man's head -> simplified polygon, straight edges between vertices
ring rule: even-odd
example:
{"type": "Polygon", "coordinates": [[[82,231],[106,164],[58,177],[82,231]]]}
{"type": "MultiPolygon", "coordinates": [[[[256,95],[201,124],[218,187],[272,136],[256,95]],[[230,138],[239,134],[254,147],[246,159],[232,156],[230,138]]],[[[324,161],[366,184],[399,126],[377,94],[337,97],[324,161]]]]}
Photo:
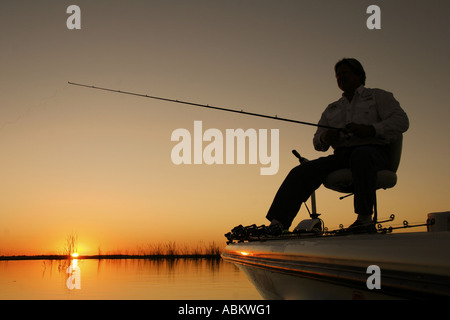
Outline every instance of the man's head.
{"type": "Polygon", "coordinates": [[[345,92],[353,91],[361,85],[365,85],[366,75],[364,69],[359,61],[353,58],[344,58],[336,63],[335,68],[335,73],[339,88],[345,92]]]}

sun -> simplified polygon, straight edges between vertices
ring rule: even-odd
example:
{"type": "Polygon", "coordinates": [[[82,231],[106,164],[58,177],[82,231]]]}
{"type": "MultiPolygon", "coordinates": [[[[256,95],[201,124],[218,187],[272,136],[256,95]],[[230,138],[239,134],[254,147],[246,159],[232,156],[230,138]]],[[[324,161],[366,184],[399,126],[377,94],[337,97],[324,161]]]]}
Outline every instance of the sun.
{"type": "Polygon", "coordinates": [[[73,252],[71,256],[74,258],[80,257],[79,256],[79,254],[75,252],[74,254],[73,252]]]}

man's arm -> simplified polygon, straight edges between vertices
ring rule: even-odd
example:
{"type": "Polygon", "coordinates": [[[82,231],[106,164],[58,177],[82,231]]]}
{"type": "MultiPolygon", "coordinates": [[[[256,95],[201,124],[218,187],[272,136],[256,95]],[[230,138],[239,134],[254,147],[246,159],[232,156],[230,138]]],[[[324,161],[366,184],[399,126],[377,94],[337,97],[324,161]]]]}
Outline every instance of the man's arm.
{"type": "MultiPolygon", "coordinates": [[[[321,127],[319,127],[316,132],[313,138],[313,145],[317,151],[326,151],[334,144],[339,140],[340,134],[338,130],[328,129],[321,127]]],[[[329,126],[325,112],[323,112],[318,124],[320,125],[329,126]]]]}
{"type": "Polygon", "coordinates": [[[399,103],[394,97],[392,93],[381,90],[375,90],[375,98],[377,106],[377,111],[381,121],[378,122],[372,125],[375,128],[376,136],[388,137],[390,135],[395,134],[402,133],[408,130],[409,126],[409,120],[407,115],[401,107],[399,103]]]}

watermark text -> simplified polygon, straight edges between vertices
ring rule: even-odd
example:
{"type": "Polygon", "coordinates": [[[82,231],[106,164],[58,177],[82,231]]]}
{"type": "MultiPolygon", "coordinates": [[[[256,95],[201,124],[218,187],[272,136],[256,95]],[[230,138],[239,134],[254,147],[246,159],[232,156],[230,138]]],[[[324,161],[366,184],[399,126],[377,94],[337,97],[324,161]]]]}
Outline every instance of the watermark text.
{"type": "Polygon", "coordinates": [[[367,288],[370,290],[377,289],[381,289],[381,270],[379,266],[375,265],[371,265],[367,268],[366,272],[367,274],[371,274],[368,278],[366,282],[367,288]]]}
{"type": "Polygon", "coordinates": [[[193,164],[221,165],[224,164],[246,164],[248,159],[248,164],[258,164],[265,165],[259,169],[261,175],[273,175],[277,173],[279,168],[279,129],[270,129],[270,142],[268,136],[268,129],[261,129],[257,130],[251,128],[244,131],[243,129],[226,129],[224,135],[220,129],[210,128],[203,132],[203,121],[194,121],[193,130],[193,134],[187,129],[183,128],[179,128],[173,131],[171,137],[171,141],[179,141],[172,149],[171,156],[172,162],[177,165],[184,164],[188,165],[193,164]],[[270,143],[270,153],[268,152],[269,148],[270,143]]]}

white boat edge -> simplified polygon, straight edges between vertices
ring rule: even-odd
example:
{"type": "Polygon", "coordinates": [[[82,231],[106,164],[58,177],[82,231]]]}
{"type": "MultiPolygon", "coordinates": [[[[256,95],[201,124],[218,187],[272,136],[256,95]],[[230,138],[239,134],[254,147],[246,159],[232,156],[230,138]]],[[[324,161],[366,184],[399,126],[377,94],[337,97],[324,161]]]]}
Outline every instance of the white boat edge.
{"type": "Polygon", "coordinates": [[[327,299],[413,299],[450,298],[450,231],[438,231],[436,232],[414,232],[362,234],[335,236],[323,236],[282,240],[253,241],[228,244],[221,256],[224,260],[236,264],[246,275],[264,299],[322,300],[327,299]],[[379,268],[380,288],[369,288],[372,274],[368,269],[371,265],[379,268]]]}

